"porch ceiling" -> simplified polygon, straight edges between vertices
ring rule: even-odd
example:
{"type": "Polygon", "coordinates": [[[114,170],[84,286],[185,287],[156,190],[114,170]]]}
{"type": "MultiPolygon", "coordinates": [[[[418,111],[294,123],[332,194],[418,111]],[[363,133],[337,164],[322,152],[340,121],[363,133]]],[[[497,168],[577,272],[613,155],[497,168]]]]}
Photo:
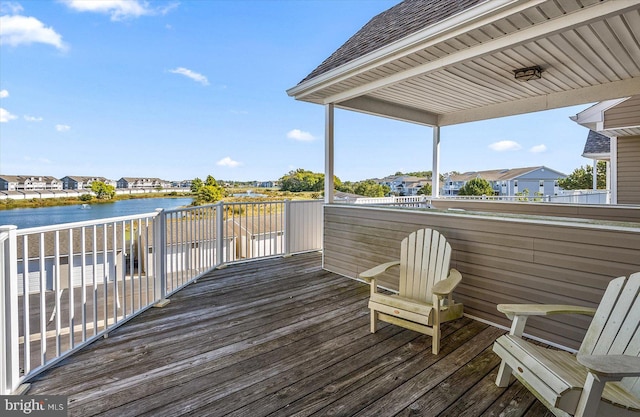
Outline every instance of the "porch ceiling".
{"type": "Polygon", "coordinates": [[[321,104],[333,103],[337,107],[427,125],[443,126],[640,94],[640,0],[562,0],[514,0],[506,2],[483,2],[336,67],[317,72],[289,90],[288,94],[299,100],[321,104]],[[542,78],[525,82],[514,79],[514,70],[538,65],[543,69],[542,78]]]}

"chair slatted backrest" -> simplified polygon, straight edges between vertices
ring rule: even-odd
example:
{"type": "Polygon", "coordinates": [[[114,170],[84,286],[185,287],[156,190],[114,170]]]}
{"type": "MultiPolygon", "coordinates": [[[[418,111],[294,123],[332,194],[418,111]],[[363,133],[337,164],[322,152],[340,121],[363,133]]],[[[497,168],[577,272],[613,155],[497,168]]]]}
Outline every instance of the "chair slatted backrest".
{"type": "Polygon", "coordinates": [[[445,237],[435,230],[429,229],[422,229],[412,233],[402,241],[401,247],[399,291],[400,296],[416,300],[430,302],[432,301],[432,288],[435,283],[448,277],[451,254],[451,248],[445,237]]]}
{"type": "MultiPolygon", "coordinates": [[[[612,280],[609,284],[588,329],[580,349],[580,354],[613,355],[624,355],[640,356],[640,272],[633,274],[628,278],[620,277],[612,280]]],[[[640,378],[624,378],[623,384],[640,399],[640,378]]]]}

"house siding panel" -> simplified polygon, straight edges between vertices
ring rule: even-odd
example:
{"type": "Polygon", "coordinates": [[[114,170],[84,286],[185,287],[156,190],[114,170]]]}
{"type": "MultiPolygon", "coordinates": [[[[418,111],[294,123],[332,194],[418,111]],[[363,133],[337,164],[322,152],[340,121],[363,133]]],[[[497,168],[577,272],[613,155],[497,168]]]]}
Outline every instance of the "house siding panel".
{"type": "MultiPolygon", "coordinates": [[[[601,226],[557,221],[553,222],[513,219],[429,210],[409,210],[331,205],[325,207],[324,269],[354,278],[361,272],[381,263],[399,257],[399,242],[409,233],[419,228],[430,227],[437,229],[447,237],[453,249],[451,265],[463,273],[463,281],[456,291],[455,298],[465,304],[465,313],[508,327],[509,321],[495,308],[498,303],[540,303],[597,305],[607,284],[612,278],[640,271],[640,222],[634,227],[614,229],[601,226]]],[[[526,332],[538,337],[573,348],[577,348],[589,323],[590,318],[557,316],[546,321],[531,319],[526,332]]],[[[391,272],[382,278],[383,286],[397,290],[397,277],[391,272]]]]}
{"type": "Polygon", "coordinates": [[[621,103],[610,109],[605,111],[604,124],[604,129],[611,129],[634,126],[640,126],[640,95],[637,95],[621,103]]]}
{"type": "Polygon", "coordinates": [[[640,136],[632,136],[630,137],[617,137],[617,144],[618,151],[617,156],[617,175],[618,179],[617,186],[617,204],[640,204],[640,181],[637,180],[640,178],[640,136]]]}

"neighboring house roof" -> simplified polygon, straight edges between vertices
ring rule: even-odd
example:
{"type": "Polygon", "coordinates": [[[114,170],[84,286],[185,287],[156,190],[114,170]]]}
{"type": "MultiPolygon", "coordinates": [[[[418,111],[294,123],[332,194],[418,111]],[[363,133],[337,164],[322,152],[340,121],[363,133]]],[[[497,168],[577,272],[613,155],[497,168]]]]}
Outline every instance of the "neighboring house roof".
{"type": "Polygon", "coordinates": [[[64,178],[68,178],[77,182],[82,182],[91,181],[95,180],[105,182],[105,181],[109,181],[108,179],[104,177],[86,176],[67,176],[64,178]]]}
{"type": "Polygon", "coordinates": [[[0,180],[3,180],[7,182],[18,182],[20,181],[20,177],[19,176],[9,175],[2,175],[1,177],[0,175],[0,180]]]}
{"type": "Polygon", "coordinates": [[[510,169],[491,170],[466,172],[461,174],[454,174],[449,177],[449,181],[468,181],[475,178],[481,178],[490,181],[503,181],[516,179],[528,173],[541,169],[545,169],[556,173],[560,176],[564,176],[566,175],[543,166],[537,166],[535,167],[529,167],[510,169]]]}
{"type": "Polygon", "coordinates": [[[406,0],[373,18],[345,43],[305,78],[301,82],[314,78],[326,72],[392,43],[442,20],[452,16],[486,0],[460,0],[454,1],[432,0],[406,0]]]}
{"type": "Polygon", "coordinates": [[[606,158],[610,157],[610,138],[597,132],[590,130],[588,134],[584,149],[582,156],[588,158],[600,157],[601,158],[606,157],[606,158]]]}

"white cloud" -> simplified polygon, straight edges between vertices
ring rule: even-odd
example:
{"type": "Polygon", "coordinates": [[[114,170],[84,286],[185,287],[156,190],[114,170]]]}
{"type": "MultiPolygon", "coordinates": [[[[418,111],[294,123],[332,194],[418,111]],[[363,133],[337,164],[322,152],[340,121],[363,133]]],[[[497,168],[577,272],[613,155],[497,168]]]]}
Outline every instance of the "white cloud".
{"type": "Polygon", "coordinates": [[[0,3],[0,11],[1,13],[10,14],[17,14],[23,11],[23,7],[19,4],[14,2],[5,2],[7,1],[0,3]]]}
{"type": "Polygon", "coordinates": [[[299,141],[311,141],[315,140],[315,138],[311,133],[299,130],[300,129],[293,129],[286,134],[289,139],[293,139],[299,141]]]}
{"type": "Polygon", "coordinates": [[[35,43],[42,43],[52,45],[61,50],[68,48],[62,40],[62,36],[50,27],[45,27],[43,23],[34,17],[29,17],[18,15],[5,15],[0,17],[0,44],[6,44],[12,46],[35,43]]]}
{"type": "Polygon", "coordinates": [[[94,0],[62,0],[62,2],[72,9],[81,12],[90,12],[106,14],[110,15],[112,21],[118,21],[129,18],[136,18],[141,16],[157,14],[158,12],[150,7],[146,1],[130,0],[102,0],[98,1],[94,0]]]}
{"type": "Polygon", "coordinates": [[[206,76],[203,75],[183,67],[179,67],[168,71],[172,73],[183,75],[191,79],[204,85],[209,85],[209,82],[206,76]]]}
{"type": "Polygon", "coordinates": [[[547,148],[546,145],[542,144],[538,145],[536,145],[530,148],[529,151],[529,152],[534,153],[541,153],[546,152],[547,148]]]}
{"type": "Polygon", "coordinates": [[[0,108],[0,123],[5,123],[9,122],[9,121],[17,118],[18,117],[14,115],[10,113],[10,112],[3,108],[0,108]]]}
{"type": "Polygon", "coordinates": [[[28,122],[40,122],[44,119],[42,117],[38,117],[26,115],[24,115],[24,120],[26,120],[28,122]]]}
{"type": "Polygon", "coordinates": [[[9,96],[9,92],[6,90],[0,90],[0,98],[5,98],[9,96]]]}
{"type": "Polygon", "coordinates": [[[238,166],[242,164],[241,163],[237,161],[233,160],[229,157],[226,157],[217,162],[218,167],[219,166],[224,166],[233,168],[238,166]]]}
{"type": "Polygon", "coordinates": [[[522,146],[518,143],[514,141],[506,140],[502,140],[504,141],[499,141],[491,144],[490,143],[489,148],[495,151],[501,152],[504,151],[514,151],[522,149],[522,146]]]}
{"type": "Polygon", "coordinates": [[[58,123],[55,127],[55,129],[59,132],[66,132],[72,129],[71,128],[71,127],[67,125],[59,124],[58,123]]]}

